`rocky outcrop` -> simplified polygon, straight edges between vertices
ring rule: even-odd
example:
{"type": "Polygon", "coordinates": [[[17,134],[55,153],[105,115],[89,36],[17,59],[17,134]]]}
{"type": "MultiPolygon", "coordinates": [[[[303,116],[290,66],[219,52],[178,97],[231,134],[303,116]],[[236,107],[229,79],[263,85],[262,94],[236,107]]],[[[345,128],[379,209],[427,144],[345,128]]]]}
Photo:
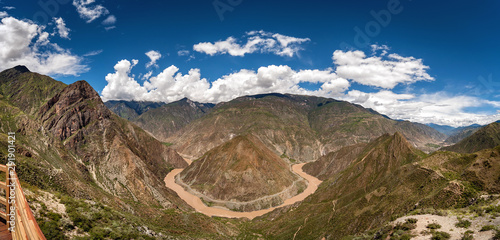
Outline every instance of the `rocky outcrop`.
{"type": "Polygon", "coordinates": [[[80,144],[84,143],[84,130],[89,124],[111,118],[111,111],[105,107],[96,91],[85,81],[78,81],[68,86],[52,98],[44,105],[40,108],[39,116],[44,128],[49,130],[52,134],[71,148],[75,148],[80,144]]]}
{"type": "Polygon", "coordinates": [[[42,106],[37,115],[43,127],[39,130],[52,136],[55,141],[61,141],[65,148],[74,153],[77,159],[82,162],[95,183],[107,192],[120,197],[151,204],[160,204],[165,207],[169,206],[171,197],[162,181],[168,172],[174,168],[182,168],[188,165],[174,150],[164,145],[138,127],[115,115],[104,105],[97,92],[86,81],[78,81],[68,86],[42,106]]]}

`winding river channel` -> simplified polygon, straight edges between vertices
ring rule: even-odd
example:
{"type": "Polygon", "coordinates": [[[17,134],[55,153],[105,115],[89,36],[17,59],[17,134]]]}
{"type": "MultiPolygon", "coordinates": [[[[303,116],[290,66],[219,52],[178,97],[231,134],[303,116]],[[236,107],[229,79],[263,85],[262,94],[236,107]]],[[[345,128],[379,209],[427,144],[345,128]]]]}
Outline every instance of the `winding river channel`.
{"type": "Polygon", "coordinates": [[[204,204],[200,198],[188,192],[181,186],[175,182],[175,176],[180,173],[183,169],[175,169],[168,173],[164,180],[167,187],[176,192],[179,196],[183,200],[197,211],[208,216],[214,216],[232,218],[245,218],[252,219],[256,217],[261,216],[278,208],[296,203],[303,200],[308,196],[315,192],[322,181],[321,181],[315,177],[303,172],[302,168],[305,163],[292,165],[292,170],[297,174],[308,181],[308,186],[303,192],[295,196],[284,201],[284,203],[278,206],[266,209],[248,212],[238,212],[216,207],[209,207],[204,204]]]}

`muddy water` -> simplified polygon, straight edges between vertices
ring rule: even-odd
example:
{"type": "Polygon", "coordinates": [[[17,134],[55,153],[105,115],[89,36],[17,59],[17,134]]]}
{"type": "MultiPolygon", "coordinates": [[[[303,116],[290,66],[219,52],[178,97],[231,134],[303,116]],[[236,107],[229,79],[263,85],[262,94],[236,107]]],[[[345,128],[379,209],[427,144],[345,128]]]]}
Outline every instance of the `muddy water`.
{"type": "Polygon", "coordinates": [[[293,197],[288,199],[281,205],[271,208],[248,212],[237,212],[215,207],[209,207],[204,204],[203,203],[200,198],[184,190],[184,188],[175,183],[175,176],[180,173],[183,169],[174,169],[164,179],[166,186],[176,192],[179,196],[183,200],[197,211],[208,216],[213,216],[233,218],[241,218],[245,217],[251,219],[265,214],[274,210],[274,209],[293,204],[303,200],[317,190],[318,186],[322,181],[302,171],[302,168],[305,163],[292,165],[292,170],[300,176],[308,181],[308,186],[303,192],[293,197]]]}

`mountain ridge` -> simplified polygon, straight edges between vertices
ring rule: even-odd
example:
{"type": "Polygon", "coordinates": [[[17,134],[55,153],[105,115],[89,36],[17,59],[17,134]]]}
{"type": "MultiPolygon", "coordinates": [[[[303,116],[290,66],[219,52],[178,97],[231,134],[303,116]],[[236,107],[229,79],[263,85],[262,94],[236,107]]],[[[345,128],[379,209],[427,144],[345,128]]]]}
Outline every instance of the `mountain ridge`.
{"type": "Polygon", "coordinates": [[[442,150],[452,151],[462,153],[473,153],[485,149],[489,148],[493,148],[500,145],[500,122],[494,122],[481,128],[476,131],[467,137],[463,139],[454,145],[442,148],[442,150]]]}
{"type": "Polygon", "coordinates": [[[278,155],[285,153],[291,158],[303,162],[312,161],[323,155],[349,145],[362,142],[367,142],[385,133],[401,132],[415,144],[424,149],[427,143],[438,143],[446,137],[433,129],[422,124],[391,120],[377,113],[357,105],[342,101],[318,97],[287,94],[259,94],[261,95],[240,97],[230,101],[217,104],[208,114],[194,120],[167,139],[180,153],[193,159],[200,157],[206,151],[231,139],[231,136],[244,134],[249,131],[255,134],[278,155]]]}

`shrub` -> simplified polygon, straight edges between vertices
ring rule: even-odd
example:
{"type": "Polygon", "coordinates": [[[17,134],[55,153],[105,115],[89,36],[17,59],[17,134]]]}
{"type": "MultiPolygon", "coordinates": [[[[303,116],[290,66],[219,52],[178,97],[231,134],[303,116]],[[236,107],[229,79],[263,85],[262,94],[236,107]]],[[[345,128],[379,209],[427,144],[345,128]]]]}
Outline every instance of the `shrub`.
{"type": "Polygon", "coordinates": [[[428,224],[426,227],[426,228],[431,229],[437,229],[441,228],[441,225],[436,223],[430,223],[432,224],[428,224]]]}
{"type": "Polygon", "coordinates": [[[451,237],[449,233],[444,232],[440,231],[435,231],[437,232],[433,232],[432,235],[431,240],[445,240],[450,238],[451,237]]]}
{"type": "Polygon", "coordinates": [[[496,228],[492,225],[486,225],[482,227],[480,231],[486,231],[493,230],[496,228]]]}
{"type": "Polygon", "coordinates": [[[485,210],[486,213],[500,213],[500,206],[488,206],[485,210]]]}
{"type": "Polygon", "coordinates": [[[492,239],[495,240],[500,240],[500,230],[496,230],[496,234],[494,235],[492,239]]]}
{"type": "Polygon", "coordinates": [[[470,230],[469,230],[465,232],[462,237],[461,240],[473,240],[473,234],[474,232],[470,230]]]}
{"type": "Polygon", "coordinates": [[[407,221],[406,222],[414,224],[417,223],[418,220],[414,218],[409,218],[405,220],[407,221]]]}
{"type": "Polygon", "coordinates": [[[458,222],[454,225],[458,228],[467,228],[471,226],[471,222],[467,220],[463,219],[458,219],[458,222]]]}
{"type": "Polygon", "coordinates": [[[47,239],[67,239],[64,234],[62,230],[59,227],[57,222],[55,221],[49,221],[47,222],[40,222],[39,226],[43,233],[47,239]]]}
{"type": "Polygon", "coordinates": [[[411,221],[408,221],[408,219],[403,223],[399,223],[396,225],[394,227],[395,230],[399,230],[408,231],[416,228],[416,223],[411,223],[411,221]]]}

